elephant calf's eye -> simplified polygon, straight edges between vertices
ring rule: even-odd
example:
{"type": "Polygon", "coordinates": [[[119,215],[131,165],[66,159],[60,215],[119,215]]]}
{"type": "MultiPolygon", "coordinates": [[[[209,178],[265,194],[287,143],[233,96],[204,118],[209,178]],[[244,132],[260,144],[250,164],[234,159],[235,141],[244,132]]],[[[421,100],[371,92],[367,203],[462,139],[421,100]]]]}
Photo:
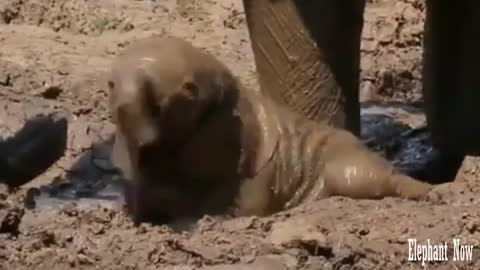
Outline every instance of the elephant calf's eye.
{"type": "Polygon", "coordinates": [[[109,80],[107,84],[109,89],[109,90],[113,90],[115,86],[114,82],[110,80],[109,80]]]}

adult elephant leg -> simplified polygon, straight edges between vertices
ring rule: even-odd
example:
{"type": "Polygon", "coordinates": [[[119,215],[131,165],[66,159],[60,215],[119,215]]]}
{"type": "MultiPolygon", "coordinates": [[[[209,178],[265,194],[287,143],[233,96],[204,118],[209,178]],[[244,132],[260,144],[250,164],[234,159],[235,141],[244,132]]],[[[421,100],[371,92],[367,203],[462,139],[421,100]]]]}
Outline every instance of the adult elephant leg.
{"type": "Polygon", "coordinates": [[[458,157],[467,154],[476,155],[480,154],[480,72],[480,2],[475,0],[461,0],[457,1],[437,0],[427,0],[427,15],[425,27],[424,58],[424,84],[423,88],[425,109],[428,125],[431,130],[434,143],[445,156],[458,157]]]}
{"type": "Polygon", "coordinates": [[[285,104],[292,109],[305,115],[311,119],[330,123],[334,126],[347,129],[358,136],[360,132],[360,110],[358,92],[359,85],[360,43],[363,21],[364,0],[339,1],[335,0],[243,0],[244,6],[255,59],[256,66],[262,91],[270,95],[278,102],[285,104]]]}

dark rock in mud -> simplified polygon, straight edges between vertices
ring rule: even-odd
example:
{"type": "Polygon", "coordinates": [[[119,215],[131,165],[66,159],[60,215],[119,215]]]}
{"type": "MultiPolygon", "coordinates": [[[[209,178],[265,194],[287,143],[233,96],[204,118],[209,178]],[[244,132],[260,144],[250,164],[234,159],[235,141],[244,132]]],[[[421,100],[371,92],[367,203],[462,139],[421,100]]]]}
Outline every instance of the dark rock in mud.
{"type": "Polygon", "coordinates": [[[41,115],[27,121],[22,129],[12,136],[3,141],[0,141],[0,180],[11,188],[20,186],[28,182],[45,171],[56,161],[63,155],[66,149],[67,133],[67,121],[64,117],[54,114],[45,116],[41,115]]]}
{"type": "Polygon", "coordinates": [[[24,214],[24,210],[22,208],[18,208],[14,207],[14,208],[9,209],[6,211],[1,211],[0,214],[0,221],[1,219],[0,228],[0,234],[9,234],[15,236],[17,236],[20,232],[19,233],[19,228],[22,218],[24,214]]]}

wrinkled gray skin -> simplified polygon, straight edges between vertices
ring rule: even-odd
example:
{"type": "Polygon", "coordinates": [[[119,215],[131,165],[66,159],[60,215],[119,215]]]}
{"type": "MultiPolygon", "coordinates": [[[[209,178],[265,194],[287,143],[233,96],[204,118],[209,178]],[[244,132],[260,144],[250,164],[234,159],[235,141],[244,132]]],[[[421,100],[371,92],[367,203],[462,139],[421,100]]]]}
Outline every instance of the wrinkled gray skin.
{"type": "MultiPolygon", "coordinates": [[[[262,90],[268,93],[278,101],[314,120],[327,122],[337,127],[344,128],[358,136],[360,130],[358,93],[359,89],[360,40],[363,24],[364,0],[339,1],[335,0],[244,0],[248,26],[262,90]]],[[[438,0],[427,0],[427,17],[425,27],[423,86],[425,110],[429,127],[431,129],[434,142],[444,156],[458,157],[468,154],[478,155],[480,151],[480,105],[480,78],[478,71],[480,60],[480,2],[473,0],[447,1],[438,0]]]]}
{"type": "Polygon", "coordinates": [[[349,132],[307,119],[304,115],[298,114],[273,100],[267,95],[244,89],[227,68],[212,56],[177,38],[153,38],[139,41],[129,47],[114,61],[109,82],[111,108],[117,127],[112,160],[123,172],[128,181],[126,192],[128,207],[135,222],[149,221],[164,222],[174,218],[195,217],[207,214],[266,215],[293,207],[303,202],[337,195],[355,198],[372,199],[393,196],[414,199],[424,199],[432,186],[396,172],[390,163],[378,155],[369,151],[364,144],[349,132]]]}

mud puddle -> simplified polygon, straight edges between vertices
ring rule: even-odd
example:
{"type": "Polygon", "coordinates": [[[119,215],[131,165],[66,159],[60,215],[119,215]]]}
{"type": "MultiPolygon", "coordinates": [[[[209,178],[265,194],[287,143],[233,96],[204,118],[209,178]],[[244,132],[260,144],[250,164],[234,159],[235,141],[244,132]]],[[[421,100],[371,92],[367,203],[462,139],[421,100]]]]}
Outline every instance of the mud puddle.
{"type": "MultiPolygon", "coordinates": [[[[425,126],[424,116],[420,109],[413,106],[403,105],[384,106],[376,104],[367,104],[362,109],[362,137],[367,145],[373,150],[379,152],[401,170],[408,172],[422,170],[428,166],[429,162],[435,158],[437,153],[432,147],[429,134],[425,126]]],[[[64,179],[55,181],[51,184],[37,188],[32,189],[30,193],[32,197],[29,201],[35,201],[30,207],[41,210],[56,209],[62,208],[66,204],[74,202],[80,208],[90,208],[95,207],[116,208],[121,206],[124,200],[122,193],[122,182],[118,173],[113,168],[108,158],[111,148],[111,144],[97,145],[91,150],[85,151],[64,179]]]]}
{"type": "Polygon", "coordinates": [[[104,207],[105,208],[113,209],[121,207],[123,200],[120,185],[109,185],[102,189],[96,192],[92,190],[85,191],[85,189],[73,184],[68,187],[61,190],[54,190],[58,188],[45,189],[45,188],[34,190],[34,198],[35,204],[29,208],[40,210],[50,210],[63,208],[67,204],[73,203],[81,209],[104,207]],[[81,193],[89,193],[88,195],[81,193]]]}
{"type": "Polygon", "coordinates": [[[439,154],[433,146],[422,109],[412,105],[401,104],[389,105],[367,104],[362,107],[361,115],[362,127],[362,138],[365,142],[372,150],[380,153],[394,164],[398,169],[408,173],[421,170],[429,170],[428,165],[438,158],[439,154]]]}
{"type": "Polygon", "coordinates": [[[52,183],[36,188],[31,188],[28,193],[30,197],[27,201],[32,203],[26,207],[44,210],[59,209],[70,203],[74,203],[81,209],[101,207],[106,208],[120,208],[124,201],[122,194],[123,184],[120,173],[114,169],[109,159],[111,148],[110,141],[105,143],[93,145],[91,150],[88,150],[81,154],[73,166],[69,169],[64,178],[58,178],[52,181],[52,183]]]}

